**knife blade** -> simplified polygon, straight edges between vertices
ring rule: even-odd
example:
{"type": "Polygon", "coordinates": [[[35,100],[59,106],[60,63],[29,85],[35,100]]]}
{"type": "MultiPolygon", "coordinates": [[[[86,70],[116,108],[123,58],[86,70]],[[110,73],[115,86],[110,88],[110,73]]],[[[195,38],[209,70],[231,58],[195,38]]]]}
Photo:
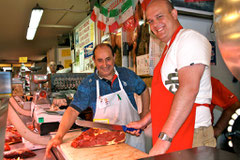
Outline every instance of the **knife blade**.
{"type": "Polygon", "coordinates": [[[122,131],[126,132],[128,131],[130,132],[140,130],[139,133],[140,135],[142,131],[141,129],[129,128],[124,125],[109,124],[105,123],[96,122],[81,120],[78,119],[75,121],[76,125],[85,127],[96,128],[101,128],[111,130],[122,131]]]}

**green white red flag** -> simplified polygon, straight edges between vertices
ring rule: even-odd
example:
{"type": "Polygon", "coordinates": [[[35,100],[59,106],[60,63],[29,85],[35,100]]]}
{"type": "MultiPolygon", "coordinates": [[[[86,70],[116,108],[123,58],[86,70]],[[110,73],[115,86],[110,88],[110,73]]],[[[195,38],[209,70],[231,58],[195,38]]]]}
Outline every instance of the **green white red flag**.
{"type": "Polygon", "coordinates": [[[90,17],[95,23],[98,18],[98,16],[100,12],[100,6],[97,2],[94,6],[93,10],[91,14],[91,17],[90,17]]]}
{"type": "Polygon", "coordinates": [[[121,18],[121,23],[123,23],[127,20],[132,16],[133,16],[133,13],[132,0],[127,0],[121,7],[122,14],[120,20],[121,18]]]}
{"type": "Polygon", "coordinates": [[[101,30],[105,31],[106,27],[107,20],[108,16],[108,10],[105,8],[101,6],[100,8],[100,12],[98,18],[97,27],[101,30]]]}
{"type": "Polygon", "coordinates": [[[111,10],[109,14],[108,25],[109,32],[111,33],[115,31],[120,27],[118,21],[116,21],[120,18],[118,18],[119,14],[119,10],[118,9],[114,9],[112,10],[111,10]]]}

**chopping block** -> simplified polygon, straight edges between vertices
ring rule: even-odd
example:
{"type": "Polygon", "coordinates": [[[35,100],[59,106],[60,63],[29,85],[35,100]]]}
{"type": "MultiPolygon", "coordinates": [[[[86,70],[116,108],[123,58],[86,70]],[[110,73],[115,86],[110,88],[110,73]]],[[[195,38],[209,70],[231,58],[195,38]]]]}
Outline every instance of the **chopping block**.
{"type": "Polygon", "coordinates": [[[73,139],[74,139],[80,135],[82,131],[73,131],[75,132],[70,132],[65,135],[63,139],[63,143],[59,146],[58,145],[57,149],[64,159],[69,160],[120,160],[118,159],[125,160],[133,160],[141,158],[145,158],[149,155],[125,143],[118,144],[114,145],[102,146],[95,147],[79,148],[75,148],[71,147],[71,143],[73,139]]]}

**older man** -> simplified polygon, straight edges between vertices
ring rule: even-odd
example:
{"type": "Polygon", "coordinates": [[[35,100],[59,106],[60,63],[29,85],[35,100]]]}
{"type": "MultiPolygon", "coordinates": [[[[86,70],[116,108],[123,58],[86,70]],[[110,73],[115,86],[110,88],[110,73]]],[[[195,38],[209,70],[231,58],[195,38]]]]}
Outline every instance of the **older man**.
{"type": "MultiPolygon", "coordinates": [[[[150,101],[149,93],[146,85],[134,72],[126,68],[118,67],[114,65],[115,56],[110,45],[102,43],[96,46],[93,52],[94,52],[93,58],[96,68],[95,72],[87,77],[79,86],[73,100],[68,108],[65,112],[62,118],[58,131],[56,135],[49,143],[45,152],[49,155],[50,147],[58,145],[62,142],[63,137],[69,129],[73,124],[80,112],[84,110],[88,107],[91,107],[93,111],[95,120],[99,119],[108,121],[109,123],[125,125],[132,121],[135,121],[140,119],[137,109],[136,103],[134,99],[134,92],[141,96],[143,103],[143,109],[148,109],[150,101]]],[[[128,134],[127,137],[126,142],[130,145],[143,151],[145,151],[144,141],[144,137],[143,133],[140,137],[138,137],[128,134]]],[[[143,110],[144,113],[147,112],[143,110]]]]}

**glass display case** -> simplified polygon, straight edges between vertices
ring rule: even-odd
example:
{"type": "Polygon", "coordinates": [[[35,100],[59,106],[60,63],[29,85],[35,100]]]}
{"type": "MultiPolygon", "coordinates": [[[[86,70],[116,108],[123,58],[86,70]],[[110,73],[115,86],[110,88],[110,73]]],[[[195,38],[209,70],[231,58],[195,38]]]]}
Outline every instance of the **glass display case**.
{"type": "Polygon", "coordinates": [[[11,73],[9,72],[0,72],[0,123],[1,121],[0,126],[0,159],[4,158],[3,157],[4,146],[5,136],[5,131],[7,118],[8,104],[9,99],[11,95],[11,73]]]}

